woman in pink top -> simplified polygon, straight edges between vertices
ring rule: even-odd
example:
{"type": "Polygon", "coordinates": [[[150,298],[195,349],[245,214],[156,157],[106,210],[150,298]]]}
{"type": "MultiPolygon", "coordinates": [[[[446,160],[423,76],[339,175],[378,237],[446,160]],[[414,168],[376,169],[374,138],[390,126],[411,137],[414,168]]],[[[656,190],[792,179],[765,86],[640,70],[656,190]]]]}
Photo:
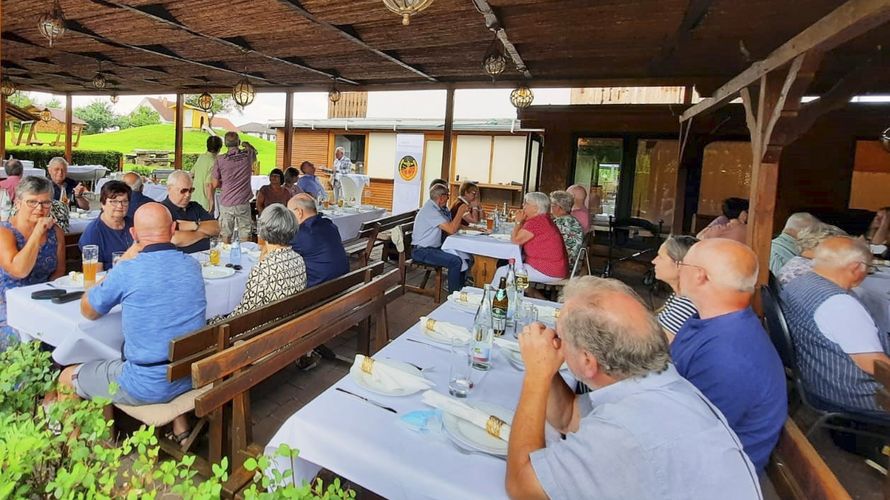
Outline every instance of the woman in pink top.
{"type": "MultiPolygon", "coordinates": [[[[552,283],[568,277],[568,259],[565,245],[561,233],[550,217],[550,200],[547,194],[539,192],[532,192],[525,195],[523,207],[516,215],[516,223],[512,231],[511,240],[522,247],[524,266],[531,282],[544,283],[552,283]]],[[[508,266],[502,266],[495,274],[493,285],[498,286],[501,276],[506,276],[508,266]]]]}
{"type": "Polygon", "coordinates": [[[574,204],[571,213],[580,223],[585,234],[589,231],[590,225],[588,199],[587,189],[583,186],[575,184],[569,187],[567,190],[574,198],[574,204]]]}
{"type": "Polygon", "coordinates": [[[1,188],[7,191],[8,199],[11,203],[15,200],[16,194],[16,189],[23,175],[23,165],[18,159],[10,159],[6,161],[4,166],[7,178],[0,182],[0,188],[1,188]]]}

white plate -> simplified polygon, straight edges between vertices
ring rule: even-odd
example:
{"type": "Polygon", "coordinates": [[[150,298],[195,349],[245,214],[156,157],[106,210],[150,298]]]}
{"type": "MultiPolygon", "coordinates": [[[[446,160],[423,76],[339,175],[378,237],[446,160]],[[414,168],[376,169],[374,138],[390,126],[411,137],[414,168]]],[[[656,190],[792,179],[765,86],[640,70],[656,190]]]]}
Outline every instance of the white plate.
{"type": "MultiPolygon", "coordinates": [[[[403,388],[393,391],[387,390],[376,383],[370,375],[360,371],[356,373],[352,373],[352,379],[361,387],[369,391],[380,395],[397,397],[410,395],[420,391],[421,389],[413,390],[403,388]]],[[[385,358],[383,359],[375,359],[375,363],[382,363],[392,368],[398,369],[408,373],[423,377],[422,372],[416,367],[401,361],[385,358]]]]}
{"type": "MultiPolygon", "coordinates": [[[[422,326],[422,333],[428,338],[434,342],[451,346],[451,337],[445,335],[438,332],[427,329],[425,326],[422,326]]],[[[470,341],[468,340],[460,344],[465,345],[470,341]]]]}
{"type": "MultiPolygon", "coordinates": [[[[65,275],[58,278],[51,283],[58,287],[73,290],[82,290],[84,287],[83,281],[77,282],[71,279],[70,275],[65,275]]],[[[96,278],[97,282],[101,281],[107,273],[105,272],[98,272],[96,278]]]]}
{"type": "Polygon", "coordinates": [[[884,253],[887,249],[887,245],[875,245],[871,244],[870,247],[872,254],[876,255],[880,255],[884,253]]]}
{"type": "Polygon", "coordinates": [[[203,266],[202,269],[202,274],[203,278],[208,279],[219,279],[229,277],[235,274],[235,269],[226,267],[218,266],[203,266]]]}
{"type": "MultiPolygon", "coordinates": [[[[462,446],[478,450],[497,456],[506,457],[508,445],[507,441],[491,436],[483,429],[467,421],[443,411],[443,425],[447,435],[462,446]]],[[[466,401],[467,404],[488,414],[494,415],[512,426],[513,413],[503,407],[483,401],[466,401]]]]}
{"type": "Polygon", "coordinates": [[[483,232],[478,230],[470,229],[460,229],[459,232],[464,235],[478,235],[483,234],[483,232]]]}
{"type": "Polygon", "coordinates": [[[510,242],[511,240],[511,235],[509,234],[503,234],[497,233],[499,234],[493,234],[489,235],[490,237],[495,239],[499,241],[510,242]]]}
{"type": "MultiPolygon", "coordinates": [[[[479,309],[479,304],[475,304],[461,301],[460,300],[449,295],[447,300],[452,304],[457,307],[465,311],[474,313],[479,309]]],[[[472,294],[472,295],[480,296],[476,294],[472,294]]]]}

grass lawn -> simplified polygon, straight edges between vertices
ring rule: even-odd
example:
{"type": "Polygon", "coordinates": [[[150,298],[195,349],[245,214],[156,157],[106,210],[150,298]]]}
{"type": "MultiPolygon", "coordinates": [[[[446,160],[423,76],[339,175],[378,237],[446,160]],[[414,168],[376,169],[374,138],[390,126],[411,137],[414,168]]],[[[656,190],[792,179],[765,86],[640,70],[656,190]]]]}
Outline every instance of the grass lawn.
{"type": "MultiPolygon", "coordinates": [[[[172,154],[174,147],[174,126],[170,124],[158,124],[99,134],[81,136],[80,142],[77,149],[98,151],[103,150],[118,151],[125,154],[130,153],[135,149],[169,150],[172,154]]],[[[242,140],[247,139],[257,150],[262,172],[266,173],[275,167],[275,142],[243,135],[242,140]]],[[[186,130],[183,136],[183,153],[201,153],[206,151],[206,141],[208,134],[202,131],[186,130]]],[[[55,140],[55,134],[38,134],[41,140],[47,143],[55,140]]],[[[18,147],[11,144],[11,134],[7,133],[7,148],[18,147]]],[[[217,130],[221,137],[225,131],[217,130]]]]}

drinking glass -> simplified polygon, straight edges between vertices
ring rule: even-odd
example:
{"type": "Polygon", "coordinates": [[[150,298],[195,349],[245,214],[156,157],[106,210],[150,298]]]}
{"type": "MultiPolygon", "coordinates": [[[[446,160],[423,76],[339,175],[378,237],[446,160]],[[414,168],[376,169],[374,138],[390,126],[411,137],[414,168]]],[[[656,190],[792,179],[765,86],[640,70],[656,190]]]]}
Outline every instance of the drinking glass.
{"type": "Polygon", "coordinates": [[[118,252],[113,252],[112,256],[113,258],[112,263],[112,267],[116,267],[119,261],[123,256],[125,252],[121,251],[116,251],[118,252]]]}
{"type": "Polygon", "coordinates": [[[470,360],[469,343],[463,342],[457,339],[452,338],[451,342],[450,357],[449,393],[453,396],[459,398],[466,398],[472,387],[471,376],[472,372],[470,360]]]}
{"type": "Polygon", "coordinates": [[[489,232],[492,232],[494,229],[494,214],[492,213],[488,213],[486,219],[486,227],[489,232]]]}
{"type": "Polygon", "coordinates": [[[210,238],[209,261],[210,265],[216,266],[220,266],[220,257],[219,238],[217,237],[210,238]]]}
{"type": "Polygon", "coordinates": [[[85,245],[82,250],[82,265],[84,280],[84,288],[86,289],[95,285],[98,268],[98,259],[99,249],[98,245],[85,245]]]}
{"type": "Polygon", "coordinates": [[[528,303],[523,303],[518,307],[514,321],[514,337],[518,338],[518,336],[526,326],[538,321],[538,311],[534,304],[528,303]]]}
{"type": "Polygon", "coordinates": [[[518,293],[519,296],[524,296],[525,291],[529,286],[528,272],[521,264],[517,266],[515,272],[516,278],[515,282],[518,293]]]}

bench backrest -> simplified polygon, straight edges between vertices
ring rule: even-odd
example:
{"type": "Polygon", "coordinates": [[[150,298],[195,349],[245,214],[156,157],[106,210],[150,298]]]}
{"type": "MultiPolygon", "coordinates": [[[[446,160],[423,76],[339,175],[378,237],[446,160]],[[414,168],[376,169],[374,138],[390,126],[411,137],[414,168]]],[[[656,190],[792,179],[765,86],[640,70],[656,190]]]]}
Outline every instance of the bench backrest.
{"type": "Polygon", "coordinates": [[[845,489],[792,419],[788,418],[785,424],[776,447],[773,452],[768,469],[769,476],[780,498],[807,500],[842,500],[851,498],[845,489]]]}
{"type": "Polygon", "coordinates": [[[378,235],[401,225],[409,221],[413,221],[418,211],[417,210],[407,212],[388,216],[365,222],[361,226],[357,240],[367,240],[365,248],[361,256],[361,264],[366,266],[369,261],[371,253],[376,246],[381,243],[378,239],[378,235]]]}

